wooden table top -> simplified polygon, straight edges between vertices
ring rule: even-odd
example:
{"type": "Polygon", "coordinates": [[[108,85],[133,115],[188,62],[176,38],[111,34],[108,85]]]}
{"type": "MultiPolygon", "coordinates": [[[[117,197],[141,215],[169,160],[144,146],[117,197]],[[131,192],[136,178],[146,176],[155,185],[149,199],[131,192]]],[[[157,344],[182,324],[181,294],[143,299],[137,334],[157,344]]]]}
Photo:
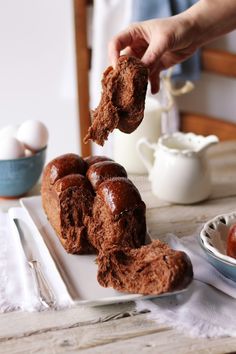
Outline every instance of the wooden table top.
{"type": "MultiPolygon", "coordinates": [[[[86,307],[76,307],[60,311],[39,313],[13,312],[0,315],[0,353],[73,353],[78,351],[82,353],[135,353],[139,352],[150,353],[181,353],[231,353],[236,351],[236,338],[207,339],[203,338],[190,338],[187,334],[180,333],[168,326],[164,326],[149,319],[147,314],[136,314],[133,302],[127,303],[92,308],[86,307]]],[[[213,192],[209,200],[192,206],[171,205],[160,200],[152,195],[150,189],[150,184],[145,176],[130,176],[141,192],[143,198],[147,205],[147,221],[149,229],[153,238],[162,237],[167,233],[172,232],[181,237],[199,232],[201,225],[209,219],[221,213],[231,212],[236,209],[236,141],[234,142],[224,142],[212,147],[209,151],[210,161],[213,173],[213,192]]],[[[16,205],[19,201],[0,201],[0,209],[5,210],[11,206],[16,205]]]]}

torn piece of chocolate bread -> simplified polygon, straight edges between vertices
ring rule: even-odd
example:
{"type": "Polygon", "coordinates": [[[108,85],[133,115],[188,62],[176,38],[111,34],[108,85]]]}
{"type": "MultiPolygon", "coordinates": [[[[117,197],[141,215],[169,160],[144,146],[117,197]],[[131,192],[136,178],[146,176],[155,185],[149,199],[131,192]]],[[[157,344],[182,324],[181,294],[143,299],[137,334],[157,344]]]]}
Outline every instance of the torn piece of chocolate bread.
{"type": "Polygon", "coordinates": [[[105,252],[100,252],[97,259],[98,269],[98,274],[97,276],[99,284],[105,287],[112,287],[119,291],[147,295],[156,295],[164,293],[183,289],[187,287],[191,281],[193,276],[193,272],[191,263],[189,257],[183,252],[170,249],[168,245],[156,240],[149,244],[138,249],[115,247],[105,252]]]}
{"type": "Polygon", "coordinates": [[[97,108],[92,113],[93,122],[84,139],[85,144],[90,139],[94,141],[98,144],[103,145],[109,134],[111,132],[116,128],[125,133],[132,133],[139,125],[143,118],[145,103],[145,99],[148,80],[148,70],[137,57],[121,56],[118,60],[116,68],[108,67],[103,75],[102,84],[102,95],[101,100],[97,108]]]}

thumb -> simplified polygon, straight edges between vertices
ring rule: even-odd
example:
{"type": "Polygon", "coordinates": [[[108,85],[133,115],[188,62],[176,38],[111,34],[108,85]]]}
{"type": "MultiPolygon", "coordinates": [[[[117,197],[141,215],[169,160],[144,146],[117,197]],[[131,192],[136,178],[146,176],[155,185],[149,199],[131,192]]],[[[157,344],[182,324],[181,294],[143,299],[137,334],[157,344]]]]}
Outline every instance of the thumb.
{"type": "Polygon", "coordinates": [[[159,44],[158,47],[155,43],[155,46],[151,41],[148,47],[141,60],[142,60],[143,64],[147,66],[150,70],[151,71],[157,66],[160,59],[165,50],[164,46],[159,44]]]}

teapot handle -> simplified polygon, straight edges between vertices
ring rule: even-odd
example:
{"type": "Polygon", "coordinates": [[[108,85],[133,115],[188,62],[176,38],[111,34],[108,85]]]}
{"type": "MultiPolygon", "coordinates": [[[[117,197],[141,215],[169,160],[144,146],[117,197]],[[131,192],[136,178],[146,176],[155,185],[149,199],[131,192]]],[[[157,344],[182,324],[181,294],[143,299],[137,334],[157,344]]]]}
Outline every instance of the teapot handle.
{"type": "Polygon", "coordinates": [[[148,158],[147,158],[142,150],[142,147],[145,146],[155,151],[156,149],[156,144],[152,144],[147,140],[148,139],[144,137],[140,139],[139,139],[136,144],[136,148],[139,156],[147,170],[150,175],[153,166],[152,165],[148,158]]]}

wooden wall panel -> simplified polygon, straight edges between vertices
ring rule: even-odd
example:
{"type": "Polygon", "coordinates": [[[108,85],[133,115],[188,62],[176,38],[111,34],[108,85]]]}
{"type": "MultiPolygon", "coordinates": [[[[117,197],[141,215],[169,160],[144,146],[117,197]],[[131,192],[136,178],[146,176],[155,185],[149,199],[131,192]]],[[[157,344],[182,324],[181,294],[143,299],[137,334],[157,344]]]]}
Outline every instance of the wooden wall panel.
{"type": "Polygon", "coordinates": [[[221,141],[232,140],[236,140],[236,124],[216,118],[204,115],[187,112],[181,112],[180,119],[180,130],[184,132],[193,132],[197,134],[206,135],[214,134],[218,136],[221,141]]]}
{"type": "Polygon", "coordinates": [[[74,13],[75,35],[76,60],[77,78],[78,105],[78,111],[79,115],[78,119],[80,128],[80,136],[81,152],[83,157],[87,156],[91,154],[91,143],[85,144],[83,143],[83,139],[86,134],[90,124],[89,96],[89,53],[87,43],[87,0],[74,0],[74,13]]]}
{"type": "Polygon", "coordinates": [[[205,71],[211,72],[216,74],[223,75],[229,77],[236,77],[236,54],[216,49],[203,48],[201,53],[202,69],[205,71]]]}

